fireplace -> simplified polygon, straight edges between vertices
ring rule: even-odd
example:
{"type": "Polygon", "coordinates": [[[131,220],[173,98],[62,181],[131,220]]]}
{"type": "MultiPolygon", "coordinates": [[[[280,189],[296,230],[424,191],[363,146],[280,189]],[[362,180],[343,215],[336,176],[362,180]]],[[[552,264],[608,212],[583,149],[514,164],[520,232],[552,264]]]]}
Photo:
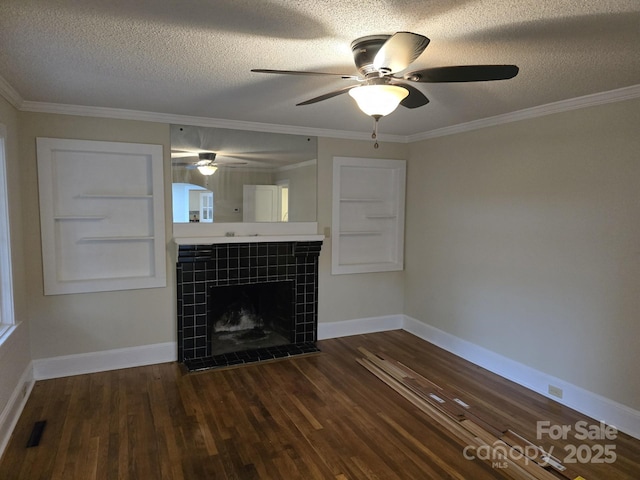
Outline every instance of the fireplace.
{"type": "Polygon", "coordinates": [[[190,371],[240,364],[307,353],[316,352],[317,328],[318,258],[322,241],[295,241],[215,244],[211,245],[179,245],[177,268],[177,312],[178,358],[190,371]]]}
{"type": "Polygon", "coordinates": [[[294,343],[293,306],[294,293],[293,291],[294,281],[282,281],[226,286],[210,286],[208,298],[208,315],[211,326],[210,330],[213,355],[223,354],[269,347],[276,347],[294,343]]]}

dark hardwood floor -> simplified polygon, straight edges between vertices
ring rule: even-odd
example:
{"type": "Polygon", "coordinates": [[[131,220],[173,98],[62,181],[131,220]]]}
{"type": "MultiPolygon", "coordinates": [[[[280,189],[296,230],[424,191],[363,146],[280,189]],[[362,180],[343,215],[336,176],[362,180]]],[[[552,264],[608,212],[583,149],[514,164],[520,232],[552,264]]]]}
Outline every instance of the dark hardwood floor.
{"type": "MultiPolygon", "coordinates": [[[[512,478],[507,471],[480,460],[466,460],[462,454],[466,445],[419,410],[355,361],[362,356],[357,347],[391,356],[440,385],[454,387],[466,401],[499,418],[516,431],[544,449],[553,446],[557,457],[564,458],[566,443],[581,444],[585,441],[536,439],[536,421],[547,420],[556,425],[573,425],[580,420],[594,421],[441,350],[405,332],[395,331],[318,342],[320,354],[224,370],[216,370],[187,374],[177,363],[163,364],[37,382],[0,463],[0,479],[199,479],[338,479],[420,480],[448,478],[470,480],[512,478]],[[25,448],[35,421],[47,420],[39,446],[25,448]]],[[[640,442],[620,433],[614,441],[591,441],[587,445],[613,443],[616,459],[613,463],[576,463],[571,467],[586,479],[640,479],[640,442]]]]}

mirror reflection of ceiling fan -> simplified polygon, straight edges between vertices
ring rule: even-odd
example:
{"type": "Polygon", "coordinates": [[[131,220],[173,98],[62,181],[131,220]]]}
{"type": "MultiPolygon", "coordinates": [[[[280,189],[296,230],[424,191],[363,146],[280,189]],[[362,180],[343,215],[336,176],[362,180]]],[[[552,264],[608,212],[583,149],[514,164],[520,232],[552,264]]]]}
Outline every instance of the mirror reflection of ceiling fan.
{"type": "Polygon", "coordinates": [[[230,166],[243,166],[248,164],[248,162],[231,158],[227,156],[219,156],[216,152],[204,151],[171,150],[172,166],[182,167],[189,169],[197,169],[202,174],[206,176],[214,174],[219,167],[230,166]]]}
{"type": "Polygon", "coordinates": [[[373,117],[375,121],[372,138],[376,139],[378,119],[394,111],[400,105],[411,110],[425,105],[430,101],[420,90],[409,83],[437,83],[491,81],[511,79],[518,74],[519,68],[514,65],[470,65],[427,68],[397,75],[406,69],[423,53],[430,41],[427,37],[411,32],[398,32],[392,35],[372,35],[356,39],[350,44],[358,74],[350,74],[304,71],[261,69],[251,69],[252,72],[272,74],[321,76],[337,77],[346,80],[358,82],[296,104],[297,106],[313,104],[348,92],[364,113],[373,117]]]}

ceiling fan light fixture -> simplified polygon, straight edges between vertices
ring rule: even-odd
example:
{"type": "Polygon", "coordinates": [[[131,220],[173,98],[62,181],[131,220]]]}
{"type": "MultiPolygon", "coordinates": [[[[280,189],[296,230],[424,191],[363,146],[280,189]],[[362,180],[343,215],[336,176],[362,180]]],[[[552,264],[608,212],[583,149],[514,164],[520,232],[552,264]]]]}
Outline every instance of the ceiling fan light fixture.
{"type": "Polygon", "coordinates": [[[217,167],[209,165],[204,165],[206,166],[198,166],[197,168],[198,170],[202,175],[209,176],[215,173],[217,169],[217,167]]]}
{"type": "Polygon", "coordinates": [[[215,173],[218,167],[213,164],[216,157],[216,153],[212,152],[202,152],[198,154],[199,160],[196,164],[198,170],[202,175],[209,176],[215,173]]]}
{"type": "Polygon", "coordinates": [[[404,98],[408,97],[409,91],[401,86],[383,84],[385,85],[365,85],[350,89],[349,94],[356,102],[361,110],[366,114],[375,117],[379,117],[387,115],[393,112],[404,98]]]}

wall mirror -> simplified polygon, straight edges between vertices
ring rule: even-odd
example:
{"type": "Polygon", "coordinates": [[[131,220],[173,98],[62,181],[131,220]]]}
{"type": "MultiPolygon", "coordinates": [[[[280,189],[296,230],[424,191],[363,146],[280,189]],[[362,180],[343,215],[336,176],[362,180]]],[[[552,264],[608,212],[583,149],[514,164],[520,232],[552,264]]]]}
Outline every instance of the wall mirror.
{"type": "Polygon", "coordinates": [[[308,136],[182,125],[171,125],[171,138],[173,215],[173,223],[201,223],[316,222],[316,204],[317,138],[308,136]]]}

